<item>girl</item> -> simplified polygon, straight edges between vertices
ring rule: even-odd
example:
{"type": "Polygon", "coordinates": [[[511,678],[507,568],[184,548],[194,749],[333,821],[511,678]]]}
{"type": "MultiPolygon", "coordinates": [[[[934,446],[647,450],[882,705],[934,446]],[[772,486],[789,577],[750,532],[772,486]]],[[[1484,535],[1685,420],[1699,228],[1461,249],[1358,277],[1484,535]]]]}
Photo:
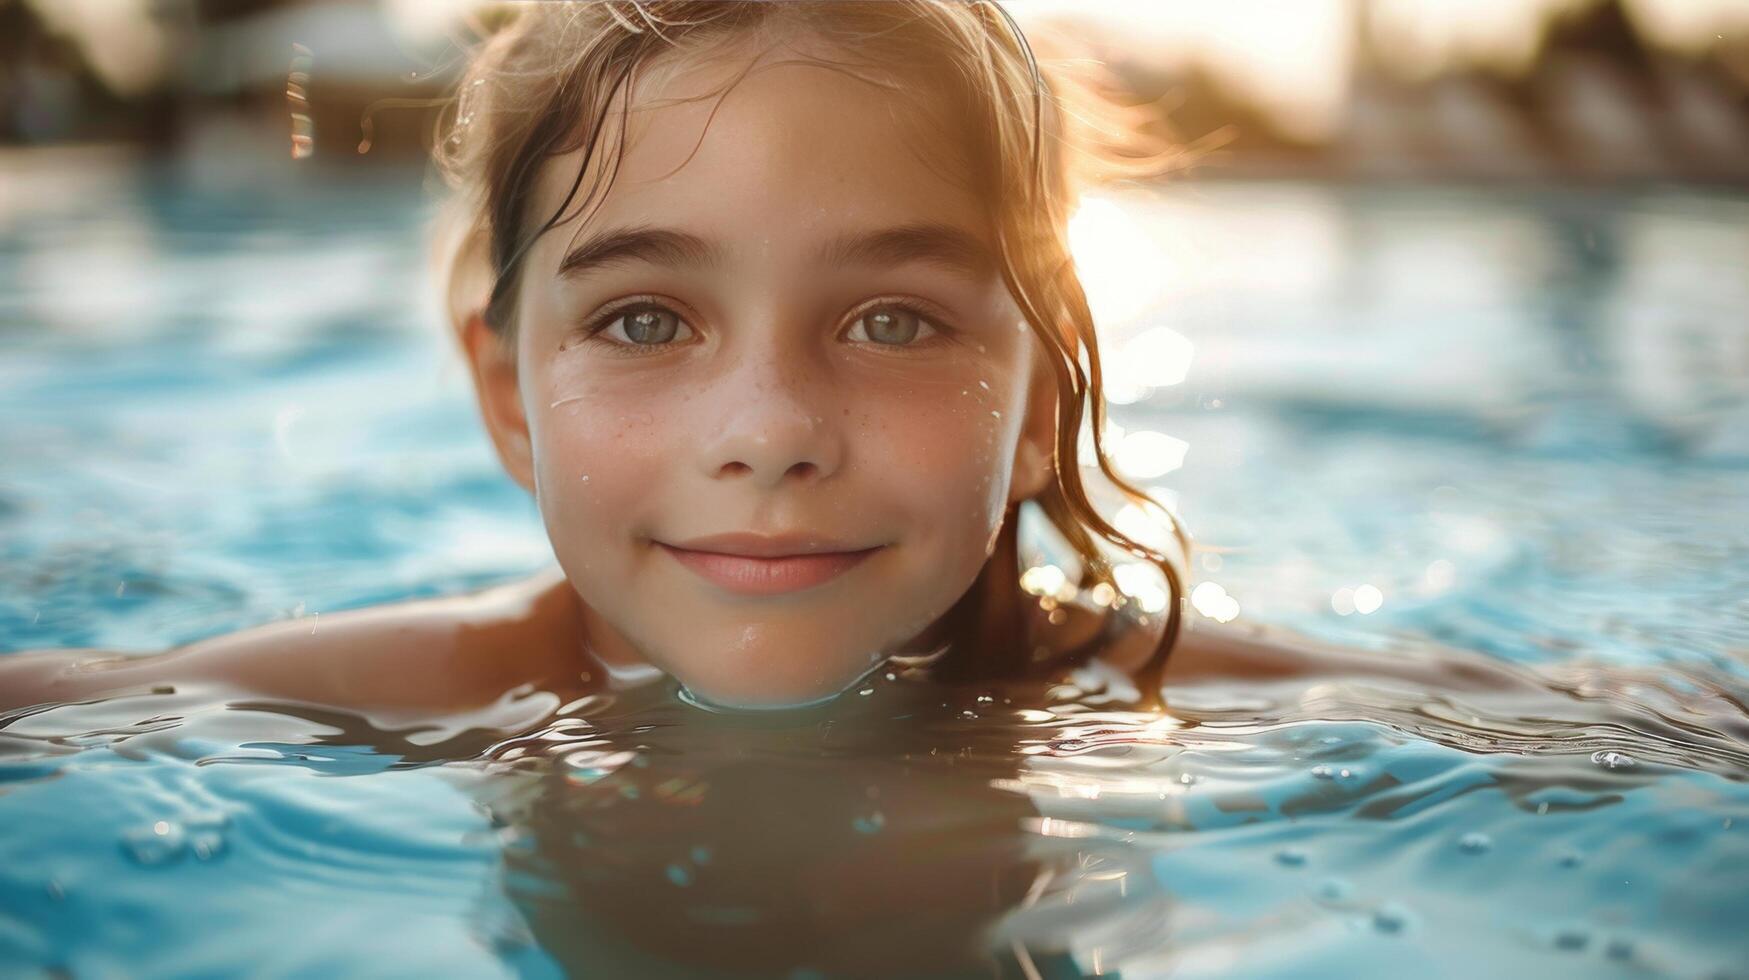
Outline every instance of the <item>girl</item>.
{"type": "MultiPolygon", "coordinates": [[[[43,653],[0,660],[5,706],[60,701],[150,684],[206,685],[423,718],[496,703],[505,692],[540,693],[537,707],[662,671],[698,702],[737,707],[791,706],[832,698],[895,657],[924,658],[940,677],[994,678],[1055,671],[1090,660],[1135,675],[1144,700],[1156,700],[1165,675],[1299,673],[1312,650],[1181,623],[1188,536],[1156,506],[1166,532],[1150,543],[1122,534],[1092,506],[1084,473],[1147,505],[1106,461],[1096,330],[1065,244],[1076,189],[1102,177],[1158,171],[1169,149],[1111,154],[1098,141],[1099,106],[1066,78],[1045,79],[1017,28],[993,2],[881,2],[527,4],[479,51],[437,142],[438,162],[453,184],[448,298],[486,429],[507,472],[537,501],[558,568],[481,594],[279,622],[143,659],[43,653]],[[1074,556],[1073,589],[1020,587],[1020,508],[1036,508],[1074,556]],[[1161,615],[1144,615],[1115,588],[1114,562],[1145,562],[1158,570],[1170,599],[1161,615]]],[[[1380,666],[1378,658],[1324,652],[1325,664],[1380,666]]],[[[1506,675],[1478,662],[1478,682],[1506,675]]]]}

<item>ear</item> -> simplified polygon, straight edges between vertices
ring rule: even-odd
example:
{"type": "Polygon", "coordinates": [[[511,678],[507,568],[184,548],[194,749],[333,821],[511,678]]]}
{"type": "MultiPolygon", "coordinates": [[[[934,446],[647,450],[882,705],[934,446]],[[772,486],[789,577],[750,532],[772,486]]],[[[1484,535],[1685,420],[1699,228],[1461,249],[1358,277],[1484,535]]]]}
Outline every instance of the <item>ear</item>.
{"type": "Polygon", "coordinates": [[[527,419],[519,388],[515,349],[487,325],[478,310],[469,315],[461,330],[461,343],[469,368],[482,418],[501,463],[512,479],[533,495],[534,489],[532,450],[527,419]]]}
{"type": "Polygon", "coordinates": [[[1057,437],[1057,388],[1053,372],[1045,359],[1049,355],[1034,345],[1032,355],[1032,367],[1024,422],[1016,448],[1010,485],[1009,500],[1010,504],[1035,497],[1049,487],[1055,475],[1055,452],[1057,437]]]}

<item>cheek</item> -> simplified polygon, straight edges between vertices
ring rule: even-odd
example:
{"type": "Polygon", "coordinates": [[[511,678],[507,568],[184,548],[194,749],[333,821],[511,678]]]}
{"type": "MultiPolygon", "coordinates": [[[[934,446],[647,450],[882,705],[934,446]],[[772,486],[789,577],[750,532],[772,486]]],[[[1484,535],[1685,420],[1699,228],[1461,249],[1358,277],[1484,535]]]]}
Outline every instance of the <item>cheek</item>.
{"type": "Polygon", "coordinates": [[[534,452],[537,501],[556,547],[584,545],[609,533],[635,529],[657,475],[674,456],[668,415],[642,406],[648,404],[620,393],[555,377],[529,396],[530,433],[534,452]]]}
{"type": "Polygon", "coordinates": [[[869,411],[859,453],[871,476],[881,484],[882,496],[903,508],[920,533],[943,545],[972,549],[980,560],[999,525],[1006,506],[1014,451],[1021,422],[1014,392],[983,387],[975,380],[968,385],[954,385],[944,390],[917,393],[916,397],[883,399],[869,411]]]}

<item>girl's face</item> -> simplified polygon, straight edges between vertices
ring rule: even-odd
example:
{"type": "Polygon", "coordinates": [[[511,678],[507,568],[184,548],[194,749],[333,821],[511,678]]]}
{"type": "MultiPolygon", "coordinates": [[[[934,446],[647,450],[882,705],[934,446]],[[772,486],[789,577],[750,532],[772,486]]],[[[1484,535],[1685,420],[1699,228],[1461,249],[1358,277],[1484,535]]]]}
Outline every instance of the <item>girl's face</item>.
{"type": "MultiPolygon", "coordinates": [[[[1054,389],[1029,329],[998,276],[986,222],[974,197],[929,166],[912,148],[929,138],[881,88],[830,69],[754,55],[681,61],[645,75],[634,90],[624,156],[601,208],[580,229],[574,221],[541,237],[520,276],[515,348],[508,351],[476,320],[466,342],[487,425],[508,471],[534,494],[558,560],[583,602],[590,646],[608,663],[646,661],[673,675],[703,700],[742,706],[792,705],[833,695],[921,637],[970,587],[992,548],[1007,505],[1045,487],[1054,437],[1054,389]],[[756,67],[717,103],[713,94],[749,63],[756,67]]],[[[547,162],[531,213],[542,221],[561,203],[581,164],[580,152],[547,162]]]]}

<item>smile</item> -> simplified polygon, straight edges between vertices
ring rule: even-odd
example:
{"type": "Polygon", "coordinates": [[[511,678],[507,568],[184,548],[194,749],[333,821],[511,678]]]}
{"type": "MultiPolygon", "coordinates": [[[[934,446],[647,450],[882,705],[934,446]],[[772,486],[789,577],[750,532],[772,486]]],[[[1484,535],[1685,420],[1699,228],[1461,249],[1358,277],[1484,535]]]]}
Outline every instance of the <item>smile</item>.
{"type": "Polygon", "coordinates": [[[678,544],[657,541],[653,542],[686,568],[717,587],[736,594],[754,596],[782,595],[819,586],[845,573],[885,546],[855,549],[836,544],[788,536],[776,537],[736,534],[697,539],[678,544]]]}

